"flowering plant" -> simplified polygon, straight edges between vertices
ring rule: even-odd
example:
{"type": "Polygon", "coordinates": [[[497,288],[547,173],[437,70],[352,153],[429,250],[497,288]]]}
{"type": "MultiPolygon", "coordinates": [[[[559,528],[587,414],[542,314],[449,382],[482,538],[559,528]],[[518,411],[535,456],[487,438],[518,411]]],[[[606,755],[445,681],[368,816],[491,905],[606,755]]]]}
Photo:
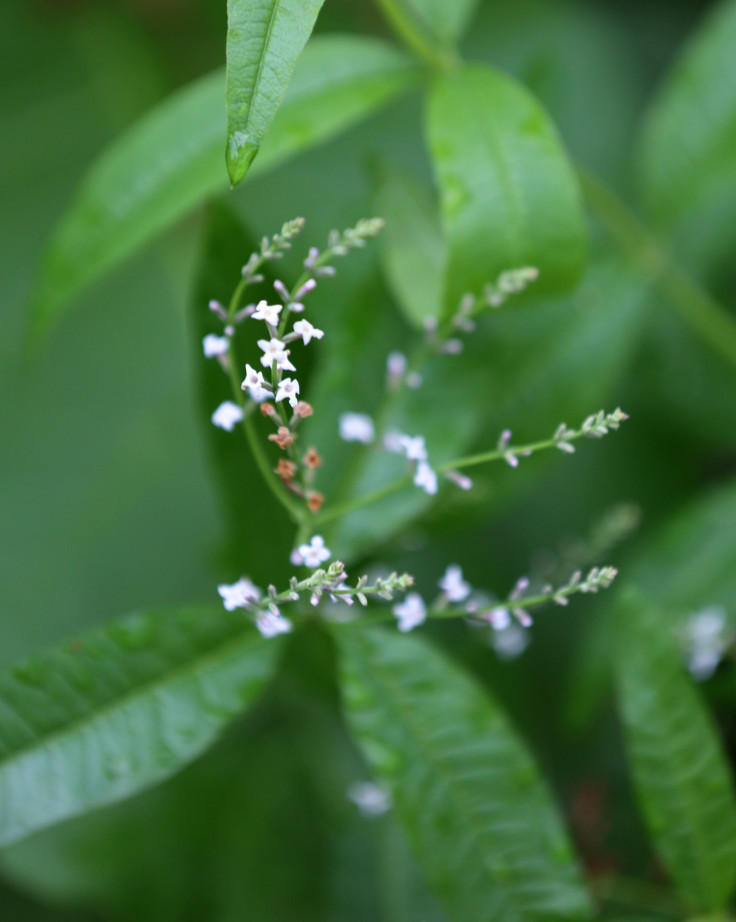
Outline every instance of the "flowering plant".
{"type": "MultiPolygon", "coordinates": [[[[617,922],[624,917],[728,922],[736,888],[736,801],[732,788],[736,570],[736,492],[732,483],[736,341],[730,281],[736,144],[736,6],[723,0],[698,29],[644,114],[638,111],[686,4],[644,4],[583,4],[559,0],[353,0],[227,0],[226,66],[183,87],[112,141],[82,180],[52,237],[33,289],[26,356],[8,376],[0,486],[8,525],[6,665],[0,673],[0,916],[46,919],[52,902],[119,922],[208,920],[263,922],[617,922]],[[101,289],[74,327],[70,307],[94,282],[101,289]],[[38,348],[53,328],[70,324],[54,350],[38,348]],[[23,660],[18,655],[69,633],[76,636],[23,660]]],[[[211,2],[65,5],[9,1],[0,12],[8,57],[34,77],[6,96],[13,256],[0,280],[12,305],[43,213],[50,221],[78,160],[156,93],[160,74],[175,80],[197,61],[222,59],[222,25],[211,2]],[[172,62],[178,27],[196,39],[172,62]]]]}

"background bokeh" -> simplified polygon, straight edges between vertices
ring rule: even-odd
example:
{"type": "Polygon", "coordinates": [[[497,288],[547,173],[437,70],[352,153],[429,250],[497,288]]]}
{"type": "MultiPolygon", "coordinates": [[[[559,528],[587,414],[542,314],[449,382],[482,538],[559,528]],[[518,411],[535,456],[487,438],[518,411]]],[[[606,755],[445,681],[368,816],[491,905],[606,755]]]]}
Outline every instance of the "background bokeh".
{"type": "MultiPolygon", "coordinates": [[[[0,7],[0,208],[4,240],[0,253],[0,586],[4,615],[0,625],[0,659],[6,663],[81,630],[142,607],[212,599],[214,583],[223,575],[222,513],[210,474],[203,432],[208,423],[196,395],[198,350],[191,304],[204,216],[192,215],[90,290],[37,354],[24,352],[27,303],[43,246],[87,165],[114,136],[172,90],[224,62],[225,4],[202,0],[5,0],[0,7]]],[[[208,755],[158,790],[38,836],[0,855],[0,919],[294,920],[400,918],[401,903],[427,907],[416,919],[442,919],[409,870],[394,882],[394,907],[379,906],[372,875],[407,866],[403,843],[390,823],[367,826],[340,792],[362,769],[336,718],[329,650],[317,631],[295,655],[290,675],[208,755]],[[376,867],[373,838],[394,837],[395,867],[376,867]]],[[[634,300],[623,306],[649,331],[631,339],[616,357],[628,369],[609,390],[610,408],[621,403],[633,416],[623,432],[568,459],[554,458],[516,489],[503,472],[492,514],[439,510],[423,532],[405,536],[394,548],[396,564],[428,575],[461,558],[469,578],[505,589],[537,554],[584,535],[615,503],[632,502],[642,510],[640,532],[614,562],[623,566],[675,506],[734,474],[733,401],[729,375],[659,303],[644,307],[634,300]]],[[[551,111],[573,156],[627,196],[635,186],[630,151],[651,93],[708,5],[694,2],[503,0],[484,3],[464,44],[465,55],[494,62],[530,85],[551,111]]],[[[448,627],[442,640],[505,700],[566,805],[591,863],[612,861],[634,877],[647,877],[651,863],[627,785],[616,724],[607,708],[596,709],[595,657],[585,659],[594,679],[580,680],[578,653],[601,602],[588,599],[539,623],[529,650],[514,662],[499,662],[489,648],[448,627]],[[593,814],[603,828],[585,826],[593,814]]],[[[309,243],[374,211],[373,161],[386,158],[424,179],[431,173],[423,149],[419,98],[413,94],[331,142],[241,187],[229,201],[257,238],[298,214],[306,216],[309,243]]],[[[327,1],[316,31],[389,32],[368,0],[327,1]]],[[[334,282],[336,309],[347,311],[354,292],[374,284],[376,313],[394,311],[375,276],[374,256],[360,254],[354,275],[334,282]]],[[[728,301],[735,273],[725,259],[709,271],[711,289],[728,301]]],[[[736,730],[727,701],[719,713],[726,732],[736,730]]],[[[261,554],[255,579],[271,581],[261,554]]]]}

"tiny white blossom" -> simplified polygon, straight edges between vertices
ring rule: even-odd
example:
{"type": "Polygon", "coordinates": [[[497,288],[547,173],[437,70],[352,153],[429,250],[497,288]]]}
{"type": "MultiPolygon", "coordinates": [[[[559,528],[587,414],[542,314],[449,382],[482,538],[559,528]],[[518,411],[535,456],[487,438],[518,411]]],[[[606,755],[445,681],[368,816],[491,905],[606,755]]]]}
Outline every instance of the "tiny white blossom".
{"type": "Polygon", "coordinates": [[[303,564],[308,567],[315,568],[330,558],[331,553],[324,543],[324,539],[318,535],[314,535],[309,544],[303,544],[298,547],[297,552],[301,558],[303,564]]]}
{"type": "Polygon", "coordinates": [[[494,630],[491,639],[492,645],[499,658],[506,660],[514,659],[521,655],[529,644],[529,639],[528,632],[516,622],[511,621],[507,627],[500,629],[494,630]]]}
{"type": "Polygon", "coordinates": [[[221,337],[214,334],[209,334],[203,338],[203,351],[206,358],[218,357],[227,354],[229,347],[229,339],[226,337],[221,337]]]}
{"type": "Polygon", "coordinates": [[[501,606],[497,606],[486,613],[484,617],[486,618],[495,631],[503,631],[509,628],[512,623],[511,616],[507,608],[501,606]]]}
{"type": "Polygon", "coordinates": [[[684,645],[688,669],[697,681],[704,681],[714,673],[727,648],[733,640],[733,632],[728,629],[726,610],[719,606],[711,606],[693,614],[688,621],[685,627],[684,645]]]}
{"type": "Polygon", "coordinates": [[[436,472],[432,469],[426,461],[419,461],[413,480],[414,484],[424,490],[427,494],[432,495],[436,494],[438,489],[438,480],[436,472]]]}
{"type": "Polygon", "coordinates": [[[370,781],[352,783],[347,790],[347,796],[357,807],[362,816],[373,817],[386,813],[392,805],[391,796],[386,789],[370,781]]]}
{"type": "Polygon", "coordinates": [[[302,337],[304,344],[307,345],[312,338],[321,339],[324,335],[325,332],[315,327],[306,319],[300,319],[293,325],[293,331],[302,337]]]}
{"type": "Polygon", "coordinates": [[[299,383],[296,379],[284,378],[279,383],[275,399],[276,403],[288,398],[289,403],[292,408],[298,403],[299,383]]]}
{"type": "Polygon", "coordinates": [[[288,359],[288,352],[285,348],[285,344],[279,339],[274,337],[269,340],[258,340],[258,346],[265,353],[261,358],[261,362],[264,367],[272,367],[274,360],[279,368],[286,368],[289,370],[295,370],[288,359]]]}
{"type": "Polygon", "coordinates": [[[256,617],[256,626],[259,631],[264,637],[269,638],[282,634],[291,632],[293,626],[291,621],[283,616],[277,611],[266,610],[258,613],[256,617]]]}
{"type": "Polygon", "coordinates": [[[375,430],[373,421],[371,417],[365,414],[350,412],[345,412],[339,416],[339,433],[341,438],[346,441],[356,441],[368,444],[374,440],[375,436],[375,430]]]}
{"type": "Polygon", "coordinates": [[[248,364],[245,365],[246,375],[241,385],[242,390],[248,389],[251,397],[255,400],[260,401],[271,395],[271,392],[261,371],[257,371],[248,364]]]}
{"type": "Polygon", "coordinates": [[[282,305],[269,305],[265,299],[258,303],[252,316],[255,319],[264,321],[274,327],[278,325],[279,319],[279,315],[282,309],[282,305]]]}
{"type": "Polygon", "coordinates": [[[402,449],[408,460],[427,461],[427,454],[424,437],[420,435],[413,437],[406,435],[400,435],[398,441],[401,449],[402,449]]]}
{"type": "Polygon", "coordinates": [[[398,351],[394,351],[389,354],[387,358],[387,377],[389,387],[394,387],[398,385],[405,374],[408,364],[407,358],[405,354],[398,351]]]}
{"type": "Polygon", "coordinates": [[[212,415],[211,419],[214,425],[227,431],[232,431],[237,424],[243,420],[243,411],[238,405],[230,401],[226,401],[219,405],[212,415]]]}
{"type": "Polygon", "coordinates": [[[232,611],[238,608],[244,607],[250,602],[257,601],[260,597],[261,590],[257,587],[247,578],[243,577],[234,584],[222,584],[217,587],[218,592],[223,600],[223,604],[226,610],[232,611]]]}
{"type": "Polygon", "coordinates": [[[405,597],[404,601],[393,606],[393,613],[398,620],[398,629],[402,632],[407,632],[420,625],[426,620],[426,606],[423,599],[418,593],[412,592],[405,597]]]}
{"type": "Polygon", "coordinates": [[[466,599],[469,595],[471,591],[471,586],[463,579],[462,568],[458,565],[449,565],[439,583],[440,588],[444,591],[449,601],[456,602],[460,602],[466,599]]]}

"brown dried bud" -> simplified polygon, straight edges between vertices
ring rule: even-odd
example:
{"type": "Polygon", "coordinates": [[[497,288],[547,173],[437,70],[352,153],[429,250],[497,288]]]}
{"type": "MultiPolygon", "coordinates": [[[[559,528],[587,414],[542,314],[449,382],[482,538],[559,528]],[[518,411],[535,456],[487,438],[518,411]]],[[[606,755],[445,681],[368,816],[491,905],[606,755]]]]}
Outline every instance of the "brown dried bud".
{"type": "Polygon", "coordinates": [[[299,401],[294,408],[294,414],[296,417],[303,418],[309,417],[313,414],[313,410],[312,406],[308,403],[304,401],[299,401]]]}
{"type": "Polygon", "coordinates": [[[284,449],[293,443],[294,439],[288,427],[280,426],[276,434],[272,434],[268,436],[268,439],[275,442],[280,448],[284,449]]]}
{"type": "Polygon", "coordinates": [[[308,507],[312,513],[317,513],[323,504],[324,498],[323,494],[316,491],[309,491],[306,497],[308,507]]]}
{"type": "Polygon", "coordinates": [[[285,459],[280,459],[277,466],[273,471],[286,483],[290,482],[296,474],[297,468],[294,463],[285,459]]]}
{"type": "Polygon", "coordinates": [[[310,447],[304,456],[303,460],[306,466],[313,469],[319,467],[322,463],[322,459],[321,457],[314,447],[310,447]]]}
{"type": "Polygon", "coordinates": [[[278,418],[278,414],[273,404],[266,402],[260,404],[260,410],[263,416],[267,416],[276,419],[278,418]]]}

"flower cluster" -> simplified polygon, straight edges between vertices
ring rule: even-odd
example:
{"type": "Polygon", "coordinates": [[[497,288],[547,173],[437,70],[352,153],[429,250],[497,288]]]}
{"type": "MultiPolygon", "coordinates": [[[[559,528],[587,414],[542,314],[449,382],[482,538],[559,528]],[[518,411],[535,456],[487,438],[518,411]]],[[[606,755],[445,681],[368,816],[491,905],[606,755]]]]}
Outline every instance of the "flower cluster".
{"type": "MultiPolygon", "coordinates": [[[[384,226],[381,219],[364,220],[341,234],[335,231],[330,233],[325,252],[312,246],[303,262],[303,273],[291,290],[278,278],[273,286],[280,303],[270,303],[266,298],[241,308],[240,301],[248,285],[265,281],[260,271],[265,262],[281,258],[303,226],[303,218],[285,224],[279,234],[263,239],[260,250],[252,254],[242,269],[242,278],[233,295],[228,310],[216,301],[210,302],[210,309],[224,324],[223,335],[209,334],[202,340],[205,357],[217,359],[233,381],[236,365],[232,344],[237,327],[248,319],[265,323],[265,335],[256,342],[261,352],[258,365],[245,364],[245,376],[239,386],[272,422],[276,431],[267,438],[287,454],[288,460],[282,459],[274,470],[286,490],[303,498],[312,514],[318,512],[323,502],[323,495],[312,488],[316,469],[322,462],[314,447],[301,454],[294,448],[299,422],[313,413],[312,407],[301,399],[301,386],[292,357],[292,344],[299,342],[306,346],[324,337],[324,332],[304,317],[299,317],[289,328],[291,315],[304,313],[304,298],[316,288],[318,278],[336,274],[329,261],[365,244],[367,238],[375,235],[384,226]],[[291,413],[286,413],[285,404],[289,406],[291,413]]],[[[228,432],[245,420],[250,408],[246,403],[229,400],[219,405],[212,416],[212,423],[228,432]]]]}
{"type": "Polygon", "coordinates": [[[559,586],[546,585],[538,592],[529,595],[530,581],[526,576],[519,578],[505,600],[491,602],[487,594],[474,591],[472,586],[464,579],[461,566],[455,564],[448,566],[438,583],[441,593],[429,607],[419,593],[413,592],[392,608],[400,631],[407,632],[420,625],[429,617],[443,617],[464,616],[489,625],[497,632],[511,632],[494,643],[502,656],[517,655],[527,645],[518,629],[530,628],[533,621],[527,609],[550,603],[567,606],[570,596],[579,593],[593,593],[610,586],[618,572],[612,567],[593,567],[585,576],[579,571],[574,572],[567,582],[559,586]]]}
{"type": "MultiPolygon", "coordinates": [[[[252,617],[258,630],[265,638],[292,631],[293,622],[282,614],[280,606],[290,602],[298,602],[305,596],[313,607],[319,605],[325,595],[334,603],[340,602],[351,607],[356,600],[361,606],[368,606],[368,597],[373,595],[388,601],[392,601],[396,592],[404,592],[412,586],[413,578],[406,573],[400,575],[394,572],[387,577],[379,577],[370,582],[367,576],[360,577],[354,586],[348,585],[344,564],[336,560],[326,570],[321,568],[315,570],[307,578],[300,580],[295,576],[291,578],[288,589],[278,592],[274,586],[269,586],[265,594],[245,576],[232,585],[223,584],[217,588],[227,611],[242,609],[252,617]]],[[[324,544],[313,540],[312,544],[305,546],[321,551],[324,544]]]]}

